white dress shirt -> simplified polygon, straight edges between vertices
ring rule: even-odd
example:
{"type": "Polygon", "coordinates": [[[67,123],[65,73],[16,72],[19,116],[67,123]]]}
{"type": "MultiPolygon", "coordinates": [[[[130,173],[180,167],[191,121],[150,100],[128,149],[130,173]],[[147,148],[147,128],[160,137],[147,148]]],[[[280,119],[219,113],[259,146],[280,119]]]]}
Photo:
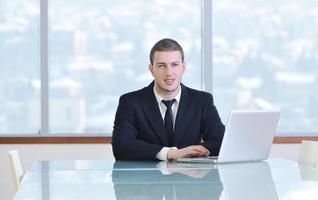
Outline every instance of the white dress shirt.
{"type": "MultiPolygon", "coordinates": [[[[181,94],[181,86],[179,86],[179,93],[174,97],[175,101],[172,106],[171,109],[172,109],[173,121],[173,129],[175,126],[176,117],[179,105],[181,94]]],[[[168,100],[166,99],[164,99],[156,92],[155,87],[153,89],[159,108],[163,120],[164,122],[164,119],[167,107],[166,107],[162,101],[163,100],[168,100]]],[[[157,153],[156,158],[160,160],[167,160],[167,155],[169,150],[172,149],[178,149],[175,147],[164,147],[157,153]]],[[[170,100],[172,100],[173,99],[168,99],[170,100]]],[[[164,134],[166,133],[161,133],[164,134]]]]}

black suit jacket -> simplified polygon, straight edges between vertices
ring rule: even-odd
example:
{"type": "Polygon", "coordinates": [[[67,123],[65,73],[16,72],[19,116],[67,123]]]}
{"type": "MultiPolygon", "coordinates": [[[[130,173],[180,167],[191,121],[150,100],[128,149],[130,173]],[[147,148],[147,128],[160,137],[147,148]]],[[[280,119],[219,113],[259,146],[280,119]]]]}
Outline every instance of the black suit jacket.
{"type": "MultiPolygon", "coordinates": [[[[125,94],[120,97],[115,119],[112,140],[113,153],[116,159],[127,160],[152,160],[156,159],[156,154],[164,147],[168,147],[168,140],[163,121],[153,90],[154,81],[149,86],[137,91],[125,94]]],[[[221,121],[218,113],[214,105],[212,95],[208,93],[189,88],[181,84],[182,89],[180,101],[176,118],[174,132],[174,145],[178,148],[183,148],[192,145],[196,145],[200,143],[210,151],[212,155],[218,155],[224,133],[225,128],[221,121]]]]}

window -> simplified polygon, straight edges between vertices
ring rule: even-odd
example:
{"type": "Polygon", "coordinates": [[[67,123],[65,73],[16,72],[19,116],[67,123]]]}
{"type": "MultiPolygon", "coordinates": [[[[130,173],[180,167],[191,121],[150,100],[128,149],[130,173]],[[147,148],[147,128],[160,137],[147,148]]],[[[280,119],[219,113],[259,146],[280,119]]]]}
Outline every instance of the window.
{"type": "Polygon", "coordinates": [[[48,66],[50,73],[49,85],[50,101],[49,121],[50,133],[111,133],[119,96],[126,92],[139,89],[147,85],[153,80],[148,70],[149,60],[149,52],[153,44],[160,39],[166,37],[171,37],[182,43],[185,51],[188,68],[183,81],[192,87],[201,88],[201,5],[200,0],[185,1],[181,0],[173,1],[151,1],[147,0],[133,1],[102,1],[98,0],[92,1],[71,1],[56,0],[48,2],[49,58],[48,66]]]}
{"type": "Polygon", "coordinates": [[[66,1],[58,0],[50,1],[46,0],[4,1],[0,0],[0,56],[1,60],[0,77],[0,133],[8,134],[35,133],[71,134],[76,133],[111,134],[115,113],[120,95],[126,92],[138,89],[145,86],[151,82],[152,78],[148,70],[150,48],[158,40],[165,37],[171,37],[182,43],[185,51],[188,70],[183,81],[193,88],[201,88],[201,0],[185,1],[181,0],[171,1],[148,0],[134,1],[124,0],[118,1],[114,0],[106,1],[97,0],[89,1],[66,1]],[[48,67],[48,78],[40,77],[40,62],[43,57],[48,57],[47,66],[41,66],[41,69],[48,67]],[[48,85],[48,103],[41,93],[41,80],[43,85],[48,85]],[[49,18],[47,23],[42,19],[40,28],[40,11],[49,18]],[[48,40],[39,37],[47,31],[48,40]],[[39,50],[44,44],[48,49],[47,55],[45,49],[39,50]]]}
{"type": "Polygon", "coordinates": [[[24,1],[16,0],[0,0],[0,134],[24,134],[37,133],[40,128],[40,87],[39,64],[39,6],[39,1],[35,0],[24,1]]]}
{"type": "Polygon", "coordinates": [[[187,70],[182,81],[190,87],[201,89],[204,81],[206,90],[210,92],[212,83],[215,102],[225,124],[229,110],[240,109],[280,109],[282,112],[278,129],[279,133],[311,135],[316,129],[314,122],[318,120],[316,87],[318,69],[315,65],[318,59],[317,48],[318,2],[311,0],[261,1],[247,0],[243,1],[227,0],[218,1],[200,0],[142,0],[136,1],[122,0],[94,1],[74,0],[65,1],[59,0],[40,0],[8,1],[0,0],[0,134],[27,134],[40,132],[44,134],[111,134],[115,113],[120,95],[143,87],[149,84],[152,78],[148,70],[150,48],[158,40],[165,37],[172,37],[181,43],[184,48],[187,65],[187,70]],[[212,17],[212,32],[207,34],[207,23],[212,17]],[[40,59],[48,56],[46,66],[40,66],[40,59]],[[49,72],[47,76],[40,75],[40,69],[47,68],[49,72]],[[43,44],[49,48],[47,52],[39,49],[43,44]],[[40,19],[47,16],[49,21],[42,20],[40,25],[40,19]],[[213,64],[205,63],[211,57],[213,64]],[[42,86],[49,85],[45,93],[42,86]],[[49,39],[42,39],[44,33],[49,39]]]}
{"type": "Polygon", "coordinates": [[[262,1],[246,0],[242,1],[229,0],[213,1],[213,66],[214,94],[223,119],[227,119],[228,110],[239,109],[281,109],[281,115],[278,130],[281,134],[285,133],[304,134],[308,135],[317,130],[316,122],[318,121],[317,104],[317,79],[318,69],[316,65],[318,59],[317,52],[318,2],[309,0],[301,1],[290,0],[286,1],[262,1]]]}

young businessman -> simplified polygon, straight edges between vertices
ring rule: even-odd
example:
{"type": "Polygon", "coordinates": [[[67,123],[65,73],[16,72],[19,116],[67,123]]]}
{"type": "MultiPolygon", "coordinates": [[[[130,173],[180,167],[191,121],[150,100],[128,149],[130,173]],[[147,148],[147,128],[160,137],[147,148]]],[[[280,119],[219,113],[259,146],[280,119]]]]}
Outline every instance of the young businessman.
{"type": "Polygon", "coordinates": [[[199,156],[218,155],[224,133],[225,128],[221,121],[217,111],[214,105],[212,95],[208,93],[192,89],[187,87],[181,83],[183,73],[185,72],[186,66],[182,47],[175,41],[171,39],[162,39],[155,44],[151,50],[150,55],[150,62],[149,69],[154,79],[150,85],[140,90],[125,94],[120,97],[115,119],[112,140],[113,153],[116,159],[121,160],[173,160],[177,158],[199,156]]]}

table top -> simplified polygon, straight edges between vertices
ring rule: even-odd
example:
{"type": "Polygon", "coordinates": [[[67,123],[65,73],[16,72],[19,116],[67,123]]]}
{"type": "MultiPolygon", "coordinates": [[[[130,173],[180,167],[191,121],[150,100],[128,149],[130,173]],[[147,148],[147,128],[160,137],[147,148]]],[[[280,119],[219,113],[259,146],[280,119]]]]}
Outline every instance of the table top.
{"type": "Polygon", "coordinates": [[[177,162],[135,161],[93,160],[40,161],[33,164],[32,169],[27,172],[15,197],[16,200],[37,199],[65,199],[69,200],[74,199],[173,199],[181,200],[186,199],[225,199],[234,200],[262,199],[266,200],[277,199],[317,199],[318,193],[318,169],[291,161],[279,159],[270,159],[265,161],[244,163],[220,164],[181,163],[177,162]]]}

